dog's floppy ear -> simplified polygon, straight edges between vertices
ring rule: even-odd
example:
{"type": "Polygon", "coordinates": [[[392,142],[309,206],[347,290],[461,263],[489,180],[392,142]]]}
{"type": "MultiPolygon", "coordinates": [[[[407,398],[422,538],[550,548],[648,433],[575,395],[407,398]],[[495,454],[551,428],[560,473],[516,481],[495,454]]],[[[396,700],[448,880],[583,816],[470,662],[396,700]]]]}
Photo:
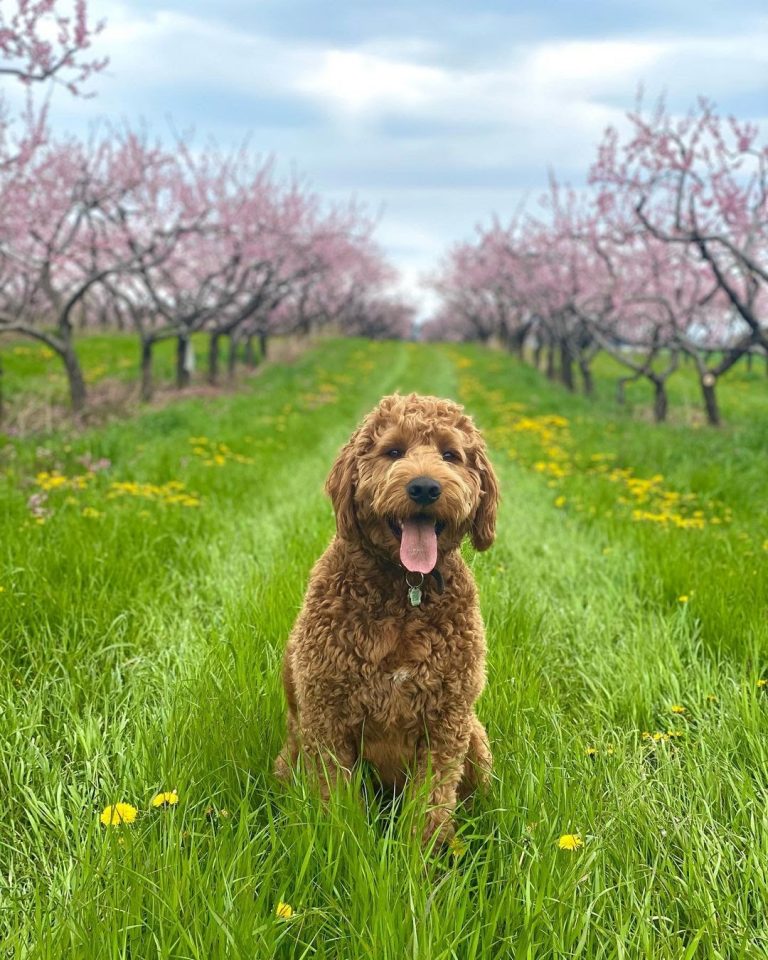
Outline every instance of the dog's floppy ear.
{"type": "Polygon", "coordinates": [[[330,496],[335,512],[338,535],[344,539],[352,539],[356,534],[357,527],[354,506],[354,493],[357,476],[356,464],[357,448],[357,431],[341,449],[327,479],[325,487],[326,493],[330,496]]]}
{"type": "Polygon", "coordinates": [[[481,551],[487,550],[492,544],[495,538],[496,518],[500,492],[497,479],[489,460],[483,443],[476,455],[476,465],[481,477],[481,492],[479,504],[474,516],[471,533],[471,540],[476,550],[481,551]]]}

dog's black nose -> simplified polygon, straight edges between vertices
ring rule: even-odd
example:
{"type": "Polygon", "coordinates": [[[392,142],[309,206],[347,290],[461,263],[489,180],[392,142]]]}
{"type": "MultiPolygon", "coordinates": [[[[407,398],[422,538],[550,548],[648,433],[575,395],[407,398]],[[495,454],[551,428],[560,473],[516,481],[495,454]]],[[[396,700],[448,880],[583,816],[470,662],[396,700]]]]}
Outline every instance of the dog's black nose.
{"type": "Polygon", "coordinates": [[[427,505],[436,501],[439,497],[441,493],[441,485],[437,480],[424,476],[414,478],[409,482],[406,488],[410,498],[417,503],[423,505],[427,505]]]}

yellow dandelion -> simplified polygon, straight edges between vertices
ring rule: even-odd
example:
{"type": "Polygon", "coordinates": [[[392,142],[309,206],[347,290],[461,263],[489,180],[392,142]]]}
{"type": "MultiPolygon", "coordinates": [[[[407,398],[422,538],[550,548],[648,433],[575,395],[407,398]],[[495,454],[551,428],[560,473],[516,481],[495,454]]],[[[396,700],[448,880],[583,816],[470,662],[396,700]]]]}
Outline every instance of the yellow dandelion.
{"type": "Polygon", "coordinates": [[[560,850],[571,852],[574,852],[583,846],[583,841],[580,834],[565,834],[560,837],[558,841],[558,846],[560,850]]]}
{"type": "Polygon", "coordinates": [[[642,740],[651,741],[655,743],[666,742],[669,738],[668,734],[658,731],[651,733],[645,730],[642,734],[642,740]]]}
{"type": "Polygon", "coordinates": [[[592,758],[596,757],[598,753],[597,748],[591,746],[585,748],[585,755],[592,758]]]}
{"type": "Polygon", "coordinates": [[[465,843],[455,836],[451,838],[448,845],[451,855],[457,859],[461,857],[465,853],[467,848],[465,843]]]}
{"type": "Polygon", "coordinates": [[[0,593],[6,592],[5,591],[5,587],[1,585],[0,586],[0,593]]]}
{"type": "Polygon", "coordinates": [[[768,679],[763,678],[759,679],[758,679],[756,684],[758,688],[765,688],[768,684],[768,679]]]}
{"type": "Polygon", "coordinates": [[[708,702],[713,703],[718,701],[718,698],[715,694],[709,693],[706,698],[708,702]]]}
{"type": "Polygon", "coordinates": [[[670,707],[670,711],[674,714],[683,715],[687,712],[685,707],[679,704],[674,704],[670,707]]]}
{"type": "Polygon", "coordinates": [[[678,602],[685,604],[689,601],[689,595],[680,595],[678,598],[678,602]]]}
{"type": "Polygon", "coordinates": [[[566,497],[561,495],[555,499],[554,504],[556,508],[561,508],[565,505],[567,501],[566,497]]]}
{"type": "Polygon", "coordinates": [[[100,817],[100,822],[106,826],[117,826],[123,824],[131,824],[136,820],[138,813],[137,808],[132,805],[127,803],[120,802],[113,805],[107,806],[103,811],[100,817]]]}
{"type": "Polygon", "coordinates": [[[179,799],[178,794],[176,789],[172,790],[174,791],[157,793],[151,800],[151,806],[155,808],[173,806],[179,803],[179,799]]]}
{"type": "Polygon", "coordinates": [[[102,517],[103,513],[92,507],[85,507],[82,511],[82,516],[86,518],[91,518],[96,519],[102,517]]]}
{"type": "Polygon", "coordinates": [[[293,916],[293,909],[291,905],[282,901],[277,903],[276,912],[276,916],[280,919],[288,920],[293,916]]]}

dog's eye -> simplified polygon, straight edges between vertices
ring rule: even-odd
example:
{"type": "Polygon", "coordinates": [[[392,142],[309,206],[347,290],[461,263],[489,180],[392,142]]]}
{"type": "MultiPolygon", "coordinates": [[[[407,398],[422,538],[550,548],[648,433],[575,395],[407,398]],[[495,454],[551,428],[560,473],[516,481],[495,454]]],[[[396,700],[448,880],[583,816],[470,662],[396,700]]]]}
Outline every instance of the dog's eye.
{"type": "Polygon", "coordinates": [[[460,458],[455,451],[448,450],[442,453],[442,459],[446,461],[453,461],[458,462],[460,458]]]}
{"type": "Polygon", "coordinates": [[[398,448],[393,448],[387,451],[386,456],[393,460],[400,459],[404,455],[402,450],[398,448]]]}

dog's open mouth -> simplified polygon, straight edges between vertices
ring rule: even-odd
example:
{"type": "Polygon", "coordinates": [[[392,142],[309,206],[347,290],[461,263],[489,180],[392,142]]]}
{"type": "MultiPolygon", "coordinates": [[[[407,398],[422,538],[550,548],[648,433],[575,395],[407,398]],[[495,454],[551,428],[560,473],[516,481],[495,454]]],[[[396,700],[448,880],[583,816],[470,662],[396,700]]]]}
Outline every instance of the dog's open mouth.
{"type": "Polygon", "coordinates": [[[408,571],[428,574],[435,568],[437,561],[437,538],[445,527],[445,523],[424,515],[420,515],[405,519],[399,523],[391,519],[388,520],[389,527],[400,542],[400,561],[408,571]]]}

